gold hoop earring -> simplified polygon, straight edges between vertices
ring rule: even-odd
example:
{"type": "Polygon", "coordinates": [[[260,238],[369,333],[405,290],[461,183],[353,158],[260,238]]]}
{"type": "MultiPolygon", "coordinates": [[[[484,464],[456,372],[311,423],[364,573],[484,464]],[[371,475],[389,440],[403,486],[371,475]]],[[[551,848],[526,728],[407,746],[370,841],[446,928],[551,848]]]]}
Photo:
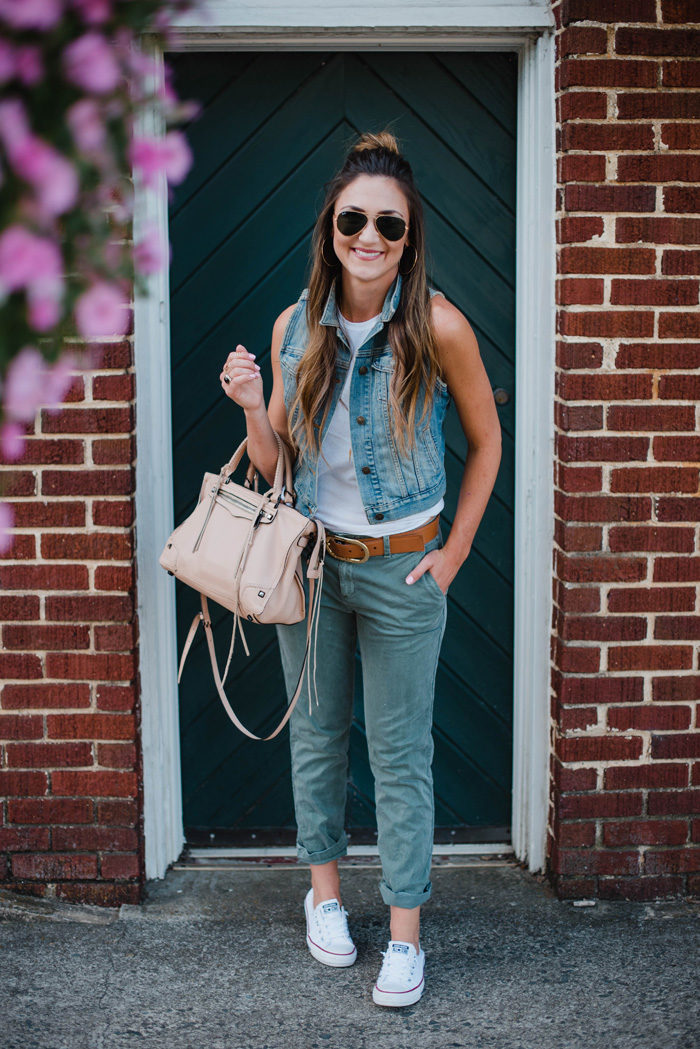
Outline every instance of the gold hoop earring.
{"type": "Polygon", "coordinates": [[[415,267],[418,259],[418,253],[417,248],[413,245],[407,245],[407,247],[413,247],[415,255],[413,263],[409,269],[404,271],[400,270],[400,265],[403,260],[403,254],[400,261],[399,266],[399,272],[402,276],[406,276],[410,274],[415,267]]]}
{"type": "Polygon", "coordinates": [[[330,268],[334,267],[338,262],[337,255],[334,261],[330,262],[326,259],[325,254],[325,246],[329,238],[327,237],[322,244],[322,248],[321,252],[322,258],[325,264],[330,268]]]}

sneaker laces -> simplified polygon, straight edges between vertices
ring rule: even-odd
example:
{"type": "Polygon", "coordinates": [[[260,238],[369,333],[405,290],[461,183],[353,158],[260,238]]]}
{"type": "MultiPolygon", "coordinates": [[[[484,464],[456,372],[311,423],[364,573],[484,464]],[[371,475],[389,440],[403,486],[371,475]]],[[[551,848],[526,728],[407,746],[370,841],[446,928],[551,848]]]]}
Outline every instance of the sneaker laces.
{"type": "Polygon", "coordinates": [[[382,951],[383,959],[379,980],[384,981],[389,981],[393,978],[401,982],[409,977],[415,966],[417,958],[417,953],[411,954],[410,950],[393,950],[394,941],[391,941],[386,951],[382,951]]]}
{"type": "Polygon", "coordinates": [[[347,922],[348,912],[344,906],[340,906],[337,901],[326,901],[321,904],[316,912],[325,934],[331,939],[345,938],[349,940],[350,936],[347,922]]]}

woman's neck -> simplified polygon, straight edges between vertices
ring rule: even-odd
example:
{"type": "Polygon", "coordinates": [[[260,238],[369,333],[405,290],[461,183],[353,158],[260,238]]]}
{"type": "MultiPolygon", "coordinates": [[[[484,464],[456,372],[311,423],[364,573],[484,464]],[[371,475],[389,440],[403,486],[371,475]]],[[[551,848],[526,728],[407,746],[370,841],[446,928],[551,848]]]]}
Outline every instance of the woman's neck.
{"type": "Polygon", "coordinates": [[[370,283],[358,280],[344,272],[342,278],[338,307],[343,316],[352,323],[359,323],[371,319],[381,313],[386,295],[395,280],[395,274],[370,283]]]}

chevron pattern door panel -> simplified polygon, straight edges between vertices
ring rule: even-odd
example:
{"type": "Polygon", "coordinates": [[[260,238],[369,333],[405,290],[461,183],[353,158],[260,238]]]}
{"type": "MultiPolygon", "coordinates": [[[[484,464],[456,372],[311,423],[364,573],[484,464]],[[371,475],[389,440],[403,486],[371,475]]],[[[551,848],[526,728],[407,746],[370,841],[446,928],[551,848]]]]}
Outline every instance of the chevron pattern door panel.
{"type": "MultiPolygon", "coordinates": [[[[203,112],[186,130],[196,161],[186,181],[172,192],[170,201],[172,394],[175,523],[192,510],[204,470],[218,470],[245,435],[244,413],[221,393],[218,377],[225,357],[240,342],[258,356],[267,398],[272,385],[269,350],[273,322],[307,284],[310,237],[324,188],[357,132],[391,127],[411,162],[425,205],[431,282],[465,313],[474,328],[497,402],[503,433],[503,457],[497,482],[470,555],[449,590],[447,626],[438,673],[434,723],[436,838],[453,841],[508,840],[511,802],[513,634],[514,338],[516,59],[512,53],[247,52],[170,54],[179,96],[200,100],[203,112]]],[[[206,647],[200,635],[186,666],[179,694],[184,814],[188,842],[292,841],[295,831],[286,730],[272,743],[255,743],[240,735],[229,722],[213,685],[206,647]]],[[[245,723],[259,734],[271,731],[284,709],[285,697],[275,629],[249,625],[249,658],[238,640],[228,681],[228,695],[245,723]]],[[[347,821],[354,841],[371,841],[376,833],[372,779],[367,757],[358,651],[347,821]]],[[[467,446],[454,403],[446,418],[448,489],[442,531],[447,536],[455,511],[467,446]]],[[[176,583],[179,646],[198,605],[192,591],[176,583]]],[[[214,627],[222,662],[228,650],[232,616],[217,607],[214,627]]]]}

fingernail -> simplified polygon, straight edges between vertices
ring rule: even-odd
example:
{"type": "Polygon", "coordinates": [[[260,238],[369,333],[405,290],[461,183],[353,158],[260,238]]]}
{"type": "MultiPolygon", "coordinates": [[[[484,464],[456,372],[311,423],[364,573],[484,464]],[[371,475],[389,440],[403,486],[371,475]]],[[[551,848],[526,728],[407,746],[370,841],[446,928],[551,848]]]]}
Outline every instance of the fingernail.
{"type": "Polygon", "coordinates": [[[406,583],[410,584],[414,582],[414,577],[411,575],[409,575],[406,579],[406,583]]]}
{"type": "Polygon", "coordinates": [[[249,353],[248,356],[254,359],[256,355],[251,353],[249,353]]]}

